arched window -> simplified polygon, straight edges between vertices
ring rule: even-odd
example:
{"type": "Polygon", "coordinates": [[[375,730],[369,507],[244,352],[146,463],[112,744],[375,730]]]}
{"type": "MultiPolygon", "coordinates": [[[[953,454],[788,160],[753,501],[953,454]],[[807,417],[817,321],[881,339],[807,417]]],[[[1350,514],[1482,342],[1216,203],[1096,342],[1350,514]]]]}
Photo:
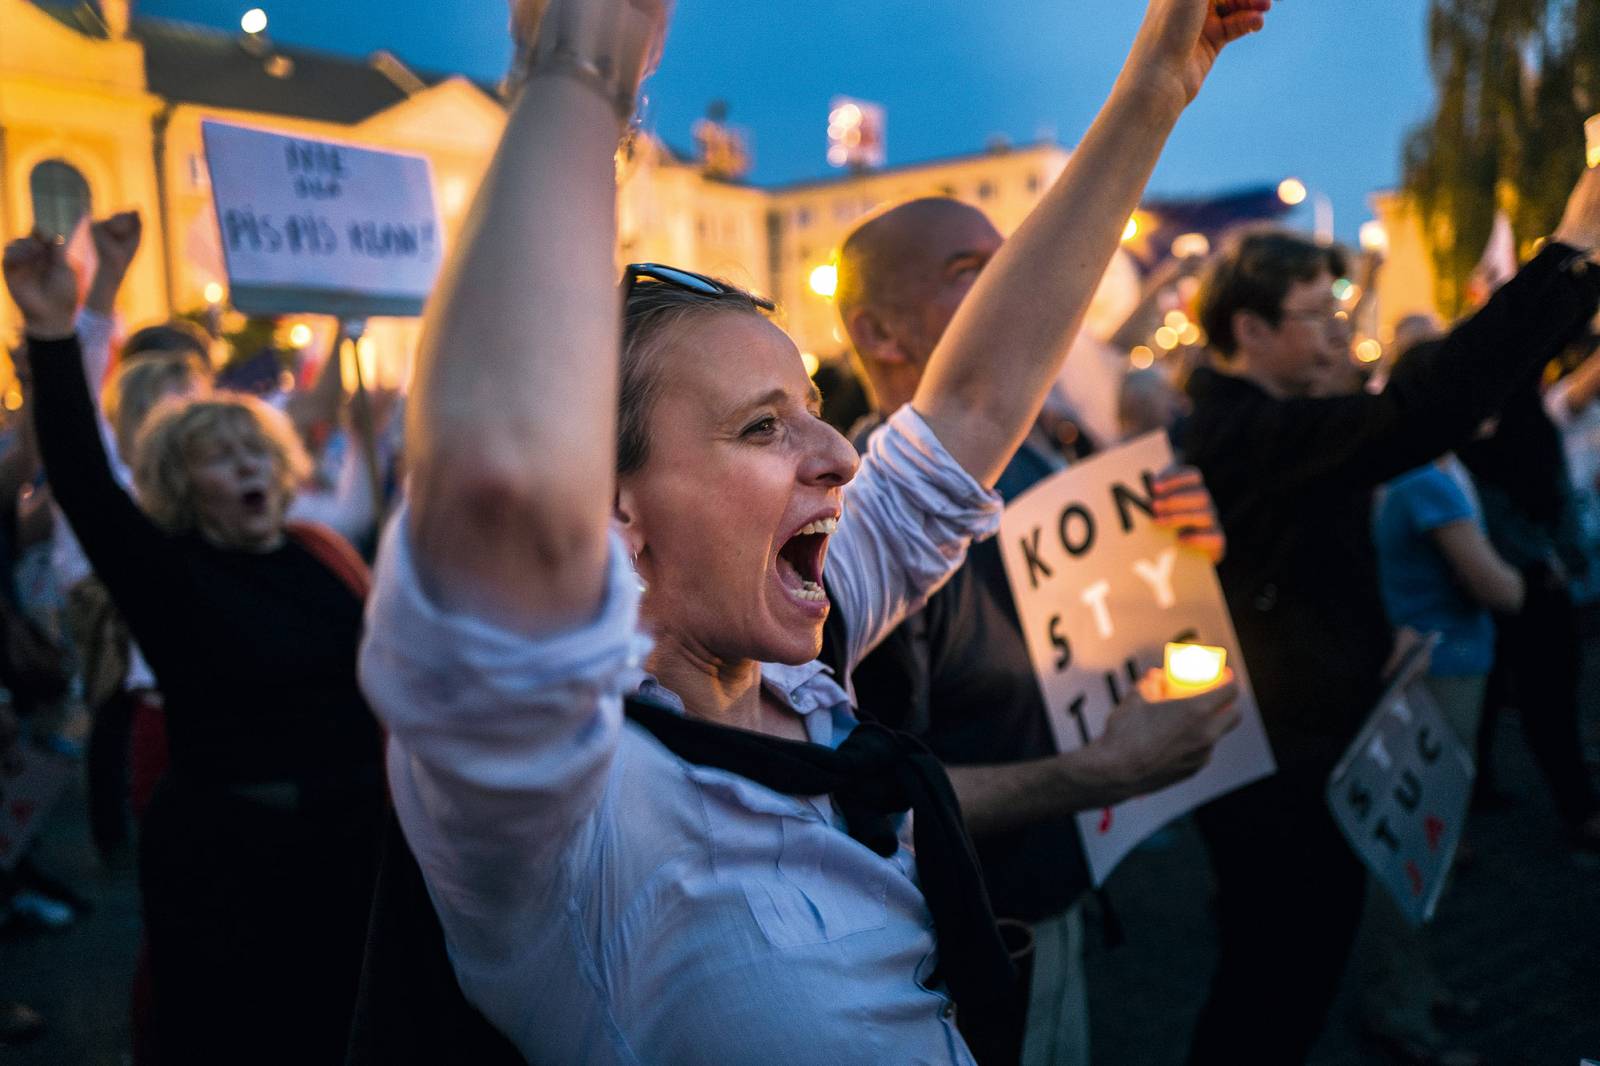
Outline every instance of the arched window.
{"type": "Polygon", "coordinates": [[[70,235],[83,217],[90,212],[91,203],[89,185],[79,171],[62,160],[47,160],[37,165],[30,175],[30,187],[35,223],[49,233],[64,237],[70,235]]]}

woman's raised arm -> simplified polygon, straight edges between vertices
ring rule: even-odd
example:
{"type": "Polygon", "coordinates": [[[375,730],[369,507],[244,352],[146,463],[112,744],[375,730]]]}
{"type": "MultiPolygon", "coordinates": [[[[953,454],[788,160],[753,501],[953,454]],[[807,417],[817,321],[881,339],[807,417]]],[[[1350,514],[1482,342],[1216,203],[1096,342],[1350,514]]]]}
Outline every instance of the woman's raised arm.
{"type": "Polygon", "coordinates": [[[1260,29],[1272,0],[1150,0],[1148,12],[1112,93],[1051,190],[985,268],[936,349],[912,403],[952,455],[979,481],[992,486],[1025,436],[1066,353],[1171,130],[1227,43],[1260,29]]]}
{"type": "Polygon", "coordinates": [[[587,621],[598,608],[602,591],[607,528],[613,500],[619,314],[614,259],[614,157],[620,129],[666,22],[666,0],[557,0],[551,5],[518,0],[513,20],[521,52],[516,76],[523,79],[505,131],[427,313],[408,424],[410,533],[424,581],[445,610],[468,609],[527,632],[546,632],[587,621]]]}

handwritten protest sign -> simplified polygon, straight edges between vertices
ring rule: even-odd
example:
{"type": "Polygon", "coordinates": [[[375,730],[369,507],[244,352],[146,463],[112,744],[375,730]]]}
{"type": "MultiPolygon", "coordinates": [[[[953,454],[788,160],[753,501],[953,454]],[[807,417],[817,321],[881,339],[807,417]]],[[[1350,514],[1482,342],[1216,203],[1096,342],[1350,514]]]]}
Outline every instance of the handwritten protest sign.
{"type": "Polygon", "coordinates": [[[73,770],[73,762],[42,749],[24,745],[19,751],[18,765],[0,771],[0,871],[14,868],[62,793],[73,770]]]}
{"type": "Polygon", "coordinates": [[[1416,647],[1404,662],[1360,733],[1330,777],[1326,796],[1335,820],[1358,856],[1394,899],[1405,918],[1418,926],[1431,918],[1459,844],[1475,771],[1469,752],[1444,719],[1422,679],[1433,640],[1416,647]]]}
{"type": "Polygon", "coordinates": [[[250,313],[322,313],[348,317],[420,315],[442,260],[442,242],[436,215],[430,164],[424,157],[380,151],[327,140],[290,136],[207,120],[202,127],[220,237],[234,306],[250,313]]]}
{"type": "Polygon", "coordinates": [[[1276,766],[1249,687],[1247,671],[1214,570],[1202,555],[1178,547],[1175,533],[1154,525],[1151,480],[1173,461],[1166,435],[1157,433],[1105,453],[1042,482],[1007,506],[1000,525],[1001,550],[1030,653],[1060,751],[1076,750],[1101,733],[1112,710],[1127,700],[1144,671],[1162,666],[1165,643],[1178,639],[1225,647],[1239,683],[1243,722],[1218,744],[1207,767],[1189,780],[1109,809],[1079,815],[1087,858],[1096,884],[1101,883],[1131,848],[1170,820],[1215,797],[1273,772],[1276,766]]]}

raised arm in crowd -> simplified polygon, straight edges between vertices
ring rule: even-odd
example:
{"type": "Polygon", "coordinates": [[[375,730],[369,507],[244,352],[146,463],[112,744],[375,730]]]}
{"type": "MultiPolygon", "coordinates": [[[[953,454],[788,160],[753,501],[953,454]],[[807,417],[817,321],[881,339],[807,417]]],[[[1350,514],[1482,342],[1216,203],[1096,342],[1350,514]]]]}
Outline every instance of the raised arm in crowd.
{"type": "MultiPolygon", "coordinates": [[[[287,526],[284,516],[309,462],[286,419],[256,399],[224,394],[170,398],[145,422],[137,439],[136,501],[113,469],[90,388],[77,326],[77,281],[59,246],[37,235],[6,246],[4,279],[24,318],[41,455],[57,502],[152,668],[163,696],[171,760],[142,819],[140,850],[141,897],[154,1008],[146,1020],[163,1062],[254,1061],[337,1061],[346,1046],[372,889],[382,806],[378,732],[358,689],[355,672],[364,572],[358,559],[329,532],[287,526]]],[[[121,216],[95,224],[97,241],[131,259],[138,245],[137,219],[121,216]]]]}

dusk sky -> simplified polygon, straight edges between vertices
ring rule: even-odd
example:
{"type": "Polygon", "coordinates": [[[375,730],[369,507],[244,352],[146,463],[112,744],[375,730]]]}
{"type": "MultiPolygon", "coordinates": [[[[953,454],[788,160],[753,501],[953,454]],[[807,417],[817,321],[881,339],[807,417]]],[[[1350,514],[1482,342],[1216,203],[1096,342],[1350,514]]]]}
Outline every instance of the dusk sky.
{"type": "MultiPolygon", "coordinates": [[[[1138,0],[1105,3],[992,0],[983,4],[945,0],[814,1],[806,4],[680,0],[662,69],[649,85],[649,124],[671,143],[687,148],[691,124],[715,97],[731,104],[731,120],[751,133],[757,160],[752,180],[769,185],[825,175],[825,126],[830,97],[840,93],[877,101],[887,106],[889,163],[896,164],[973,151],[999,133],[1018,143],[1044,136],[1075,144],[1109,89],[1145,8],[1138,0]]],[[[1174,136],[1151,185],[1152,194],[1207,194],[1296,176],[1333,199],[1340,236],[1349,240],[1371,214],[1366,197],[1397,182],[1403,134],[1430,111],[1432,96],[1425,56],[1426,0],[1334,5],[1323,0],[1279,0],[1266,32],[1233,47],[1174,136]]],[[[361,55],[386,47],[414,66],[496,80],[508,53],[505,3],[488,0],[406,3],[375,0],[265,0],[270,36],[284,42],[361,55]]],[[[225,0],[136,0],[141,13],[234,29],[249,4],[225,0]]],[[[1294,220],[1310,228],[1309,203],[1294,220]]]]}

